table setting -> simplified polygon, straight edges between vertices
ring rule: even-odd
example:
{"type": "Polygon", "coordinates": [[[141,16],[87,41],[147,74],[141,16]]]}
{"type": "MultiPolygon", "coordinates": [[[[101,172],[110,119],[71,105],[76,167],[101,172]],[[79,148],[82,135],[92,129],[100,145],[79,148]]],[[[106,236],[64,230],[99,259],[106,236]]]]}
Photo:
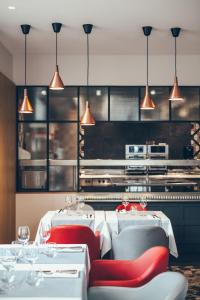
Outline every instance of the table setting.
{"type": "Polygon", "coordinates": [[[40,296],[41,297],[64,297],[67,299],[86,299],[87,284],[89,268],[90,268],[87,245],[74,245],[44,244],[40,245],[29,241],[25,244],[17,244],[15,240],[15,243],[7,245],[0,245],[0,297],[8,299],[15,297],[27,297],[27,299],[40,296]],[[55,290],[51,285],[52,279],[56,280],[57,292],[55,290]]]}

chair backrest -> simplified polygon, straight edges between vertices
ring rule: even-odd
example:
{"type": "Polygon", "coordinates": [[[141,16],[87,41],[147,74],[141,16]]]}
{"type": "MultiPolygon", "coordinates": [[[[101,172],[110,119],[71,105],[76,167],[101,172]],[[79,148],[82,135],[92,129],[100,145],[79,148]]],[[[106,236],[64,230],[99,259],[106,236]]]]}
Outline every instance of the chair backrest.
{"type": "Polygon", "coordinates": [[[120,260],[130,260],[135,259],[141,255],[147,250],[155,246],[163,246],[168,248],[169,242],[165,232],[160,226],[154,226],[137,225],[133,226],[129,226],[120,232],[118,236],[113,236],[112,242],[113,246],[113,258],[120,260]]]}
{"type": "Polygon", "coordinates": [[[123,204],[119,204],[116,208],[115,210],[118,211],[124,210],[129,211],[132,209],[133,206],[135,208],[135,210],[140,211],[147,211],[147,208],[146,207],[144,208],[143,209],[139,203],[132,202],[130,203],[125,207],[123,204]]]}
{"type": "Polygon", "coordinates": [[[88,226],[78,225],[58,225],[60,226],[52,227],[51,230],[51,235],[47,243],[52,242],[54,242],[58,244],[87,244],[89,250],[90,260],[98,259],[100,256],[100,249],[99,240],[88,226]]]}

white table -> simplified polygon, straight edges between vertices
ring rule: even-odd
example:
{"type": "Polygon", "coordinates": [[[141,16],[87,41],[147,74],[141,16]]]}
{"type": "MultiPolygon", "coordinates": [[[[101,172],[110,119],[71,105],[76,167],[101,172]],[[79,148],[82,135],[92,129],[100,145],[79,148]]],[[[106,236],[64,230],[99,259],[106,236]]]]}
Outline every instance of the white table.
{"type": "Polygon", "coordinates": [[[165,231],[169,238],[169,246],[170,252],[173,256],[178,257],[178,253],[174,235],[172,227],[170,220],[164,213],[160,212],[153,212],[149,211],[145,212],[139,212],[134,215],[130,213],[118,213],[114,211],[95,211],[93,218],[86,218],[85,214],[81,215],[77,215],[76,213],[70,215],[59,213],[56,211],[48,211],[43,217],[40,222],[36,236],[36,240],[39,240],[39,230],[40,226],[44,221],[52,226],[68,224],[83,224],[90,227],[94,231],[99,230],[101,235],[101,256],[103,257],[112,247],[112,233],[118,234],[124,228],[128,226],[135,225],[153,225],[162,227],[165,231]]]}
{"type": "Polygon", "coordinates": [[[100,234],[100,240],[101,256],[103,257],[111,248],[111,238],[105,218],[105,213],[104,211],[86,212],[85,211],[81,214],[76,212],[77,211],[72,211],[68,214],[64,212],[52,211],[48,211],[42,218],[40,221],[36,235],[35,241],[39,241],[40,239],[39,233],[41,224],[44,223],[48,224],[52,227],[59,225],[69,225],[73,224],[84,225],[90,227],[94,232],[99,230],[100,234]]]}
{"type": "MultiPolygon", "coordinates": [[[[39,256],[37,263],[32,266],[26,263],[17,263],[15,270],[17,288],[12,289],[4,294],[0,294],[0,298],[7,300],[16,298],[25,300],[34,299],[51,299],[82,300],[87,300],[87,293],[88,275],[89,263],[87,245],[75,245],[79,248],[80,251],[70,248],[76,246],[74,245],[54,245],[58,250],[57,256],[54,258],[45,257],[43,253],[45,249],[45,246],[39,247],[39,251],[42,252],[39,256]],[[38,286],[32,286],[28,284],[26,278],[31,271],[43,271],[45,277],[38,286]],[[76,274],[71,274],[65,270],[76,270],[76,274]],[[54,274],[44,273],[44,271],[54,271],[54,274]],[[60,272],[55,273],[58,269],[60,272]],[[66,271],[63,273],[60,271],[66,271]],[[81,250],[79,246],[83,249],[81,250]]],[[[0,245],[0,255],[2,255],[5,248],[15,248],[11,245],[0,245]]],[[[0,265],[0,280],[3,273],[3,267],[0,265]]]]}
{"type": "Polygon", "coordinates": [[[148,225],[159,226],[163,228],[169,238],[169,248],[170,252],[173,256],[178,257],[178,253],[174,235],[170,219],[162,212],[160,211],[156,211],[139,212],[135,213],[127,212],[123,212],[119,213],[115,211],[107,211],[105,212],[106,216],[106,221],[108,225],[110,232],[117,234],[125,228],[125,227],[135,225],[148,225]]]}

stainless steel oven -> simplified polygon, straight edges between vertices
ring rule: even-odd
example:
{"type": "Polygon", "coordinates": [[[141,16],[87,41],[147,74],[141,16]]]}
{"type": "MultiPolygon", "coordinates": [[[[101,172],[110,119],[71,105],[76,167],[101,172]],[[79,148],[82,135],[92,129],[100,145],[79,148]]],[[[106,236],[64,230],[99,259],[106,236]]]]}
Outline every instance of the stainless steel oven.
{"type": "MultiPolygon", "coordinates": [[[[168,144],[162,143],[161,143],[156,145],[157,144],[148,145],[147,150],[147,155],[148,159],[156,160],[157,159],[164,159],[162,160],[168,159],[169,155],[169,148],[168,144]]],[[[163,166],[149,166],[148,169],[148,173],[151,174],[159,174],[166,173],[167,171],[167,167],[164,163],[163,166]]]]}
{"type": "Polygon", "coordinates": [[[147,153],[147,146],[145,145],[126,145],[125,148],[125,158],[128,159],[146,159],[147,153]]]}
{"type": "Polygon", "coordinates": [[[168,159],[169,152],[169,148],[168,144],[163,144],[165,143],[161,144],[162,143],[155,145],[156,144],[150,145],[149,144],[147,150],[148,154],[148,158],[151,159],[160,159],[165,158],[163,159],[168,159]]]}
{"type": "MultiPolygon", "coordinates": [[[[144,159],[144,161],[147,157],[147,146],[145,145],[139,144],[141,145],[125,145],[125,158],[129,160],[135,160],[139,159],[140,160],[144,159]]],[[[126,174],[132,175],[130,174],[145,174],[147,169],[146,166],[129,166],[125,168],[126,174]]]]}

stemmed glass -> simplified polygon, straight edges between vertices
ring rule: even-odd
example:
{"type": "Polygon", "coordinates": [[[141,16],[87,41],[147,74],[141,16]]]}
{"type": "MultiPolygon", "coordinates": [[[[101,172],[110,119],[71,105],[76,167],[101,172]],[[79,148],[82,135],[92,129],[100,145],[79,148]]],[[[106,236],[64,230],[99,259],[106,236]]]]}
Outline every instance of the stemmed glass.
{"type": "Polygon", "coordinates": [[[10,250],[12,254],[16,257],[16,261],[20,260],[23,256],[23,250],[22,243],[17,240],[18,241],[12,241],[12,243],[11,243],[13,246],[10,250]]]}
{"type": "Polygon", "coordinates": [[[38,248],[33,246],[32,244],[31,244],[27,246],[25,250],[25,257],[24,255],[25,260],[29,262],[32,267],[33,265],[37,260],[39,255],[38,256],[39,252],[38,254],[38,248]]]}
{"type": "Polygon", "coordinates": [[[41,223],[39,231],[40,237],[41,242],[44,244],[46,244],[47,240],[50,238],[51,232],[50,233],[51,228],[50,224],[46,223],[41,223]]]}
{"type": "Polygon", "coordinates": [[[19,226],[18,229],[18,241],[22,244],[24,245],[27,244],[30,238],[30,230],[28,226],[19,226]]]}
{"type": "Polygon", "coordinates": [[[0,290],[2,293],[4,289],[7,290],[10,288],[13,283],[15,279],[15,276],[13,272],[12,271],[14,270],[16,263],[16,257],[13,255],[12,254],[9,249],[2,249],[1,252],[0,263],[4,269],[3,277],[1,279],[2,284],[3,282],[3,286],[0,290]]]}
{"type": "Polygon", "coordinates": [[[81,213],[85,205],[84,197],[80,196],[76,197],[78,198],[78,201],[77,210],[81,213]]]}
{"type": "Polygon", "coordinates": [[[124,194],[122,203],[124,206],[126,211],[127,211],[127,207],[129,203],[129,199],[127,195],[125,195],[124,194]]]}
{"type": "Polygon", "coordinates": [[[142,209],[143,211],[147,205],[147,201],[146,196],[142,196],[140,200],[140,205],[142,209]]]}

